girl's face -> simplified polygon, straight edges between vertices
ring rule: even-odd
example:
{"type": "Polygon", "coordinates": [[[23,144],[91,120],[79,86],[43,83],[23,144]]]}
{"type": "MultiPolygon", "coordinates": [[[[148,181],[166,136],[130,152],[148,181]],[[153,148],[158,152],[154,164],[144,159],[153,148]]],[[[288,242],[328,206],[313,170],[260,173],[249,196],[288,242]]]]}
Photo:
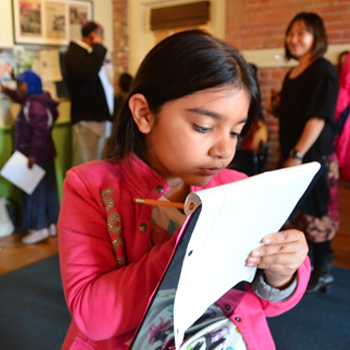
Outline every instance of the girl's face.
{"type": "Polygon", "coordinates": [[[28,87],[26,83],[24,82],[18,82],[17,85],[17,93],[20,98],[25,98],[27,96],[28,92],[28,87]]]}
{"type": "Polygon", "coordinates": [[[304,20],[297,20],[292,26],[286,38],[286,43],[289,50],[292,55],[298,59],[299,59],[307,55],[312,55],[312,51],[314,40],[314,36],[308,31],[304,20]]]}
{"type": "Polygon", "coordinates": [[[238,138],[246,122],[250,103],[250,97],[246,90],[230,86],[207,89],[164,104],[157,116],[152,117],[150,132],[145,135],[147,148],[145,157],[148,164],[162,176],[171,185],[172,180],[176,183],[182,182],[187,185],[203,186],[207,184],[213,176],[222,171],[231,161],[234,157],[238,138]]]}

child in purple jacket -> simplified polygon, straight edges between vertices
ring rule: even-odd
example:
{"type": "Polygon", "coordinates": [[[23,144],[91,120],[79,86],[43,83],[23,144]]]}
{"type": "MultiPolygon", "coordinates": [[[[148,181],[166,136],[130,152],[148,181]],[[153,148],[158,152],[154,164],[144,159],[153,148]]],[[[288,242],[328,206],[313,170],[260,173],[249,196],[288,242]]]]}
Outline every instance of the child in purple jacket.
{"type": "Polygon", "coordinates": [[[46,171],[45,176],[31,195],[20,190],[21,218],[21,225],[23,230],[27,230],[28,234],[22,239],[22,243],[29,244],[38,242],[56,234],[56,229],[55,224],[57,223],[59,210],[59,204],[54,161],[56,154],[55,148],[51,134],[53,124],[58,117],[58,113],[57,109],[58,103],[52,99],[49,93],[43,91],[40,77],[32,71],[26,71],[17,77],[17,90],[12,90],[2,87],[2,91],[10,97],[13,101],[22,104],[21,109],[16,120],[14,139],[14,149],[28,157],[28,167],[31,169],[36,163],[46,171]]]}

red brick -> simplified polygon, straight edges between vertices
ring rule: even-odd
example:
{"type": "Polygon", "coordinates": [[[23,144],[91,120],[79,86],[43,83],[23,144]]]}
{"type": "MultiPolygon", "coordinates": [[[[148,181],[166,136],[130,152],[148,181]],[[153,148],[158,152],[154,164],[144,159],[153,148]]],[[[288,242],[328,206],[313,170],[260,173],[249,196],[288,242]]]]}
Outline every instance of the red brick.
{"type": "MultiPolygon", "coordinates": [[[[295,14],[302,11],[310,11],[318,13],[324,20],[330,44],[348,44],[350,40],[350,0],[294,0],[290,1],[282,0],[227,0],[226,41],[240,50],[275,48],[283,48],[286,27],[295,14]]],[[[114,56],[114,62],[116,69],[116,80],[121,69],[126,71],[128,67],[127,12],[127,0],[112,0],[113,4],[114,56]]],[[[263,102],[268,99],[272,89],[280,90],[283,79],[289,68],[260,68],[259,73],[259,80],[263,102]]],[[[265,111],[264,113],[271,136],[271,141],[269,150],[268,167],[274,167],[277,163],[280,152],[278,138],[278,120],[265,111]]]]}

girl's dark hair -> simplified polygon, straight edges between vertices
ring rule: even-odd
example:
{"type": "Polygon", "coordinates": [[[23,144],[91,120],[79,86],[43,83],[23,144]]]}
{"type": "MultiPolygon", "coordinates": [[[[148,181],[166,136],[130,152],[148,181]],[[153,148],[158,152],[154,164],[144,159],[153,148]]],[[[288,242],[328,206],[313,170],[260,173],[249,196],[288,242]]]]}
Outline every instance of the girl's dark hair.
{"type": "MultiPolygon", "coordinates": [[[[314,39],[312,51],[313,53],[313,57],[321,57],[326,52],[328,45],[328,41],[325,28],[323,21],[320,16],[315,13],[309,12],[301,12],[294,17],[288,26],[286,32],[286,37],[288,36],[293,24],[297,21],[303,20],[307,28],[307,31],[313,35],[314,39]]],[[[296,59],[289,50],[285,40],[285,56],[288,61],[292,58],[296,59]]]]}
{"type": "Polygon", "coordinates": [[[133,152],[140,157],[145,149],[144,136],[139,130],[133,119],[128,103],[131,96],[137,93],[144,95],[148,102],[151,111],[157,114],[165,103],[205,89],[229,85],[235,86],[239,89],[245,88],[250,95],[251,100],[248,115],[248,121],[243,130],[243,135],[254,122],[260,108],[260,92],[252,69],[235,48],[203,31],[197,30],[190,30],[175,34],[163,40],[150,51],[144,59],[139,68],[126,100],[114,123],[109,151],[109,156],[119,159],[125,157],[128,153],[133,152]]]}

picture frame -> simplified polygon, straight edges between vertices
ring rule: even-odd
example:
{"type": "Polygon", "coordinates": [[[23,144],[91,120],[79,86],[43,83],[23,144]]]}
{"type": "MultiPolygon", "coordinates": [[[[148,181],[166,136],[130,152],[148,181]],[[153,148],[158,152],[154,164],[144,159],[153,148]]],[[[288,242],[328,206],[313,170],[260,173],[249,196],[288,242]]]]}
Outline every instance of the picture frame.
{"type": "Polygon", "coordinates": [[[12,0],[13,8],[14,38],[15,44],[44,45],[67,45],[69,41],[81,38],[80,30],[82,25],[87,21],[92,20],[92,2],[79,0],[72,1],[68,0],[12,0]]]}
{"type": "Polygon", "coordinates": [[[70,40],[77,40],[81,39],[81,28],[83,24],[87,21],[92,19],[92,3],[87,1],[69,1],[68,5],[68,9],[69,27],[68,25],[69,31],[68,33],[70,40]]]}

